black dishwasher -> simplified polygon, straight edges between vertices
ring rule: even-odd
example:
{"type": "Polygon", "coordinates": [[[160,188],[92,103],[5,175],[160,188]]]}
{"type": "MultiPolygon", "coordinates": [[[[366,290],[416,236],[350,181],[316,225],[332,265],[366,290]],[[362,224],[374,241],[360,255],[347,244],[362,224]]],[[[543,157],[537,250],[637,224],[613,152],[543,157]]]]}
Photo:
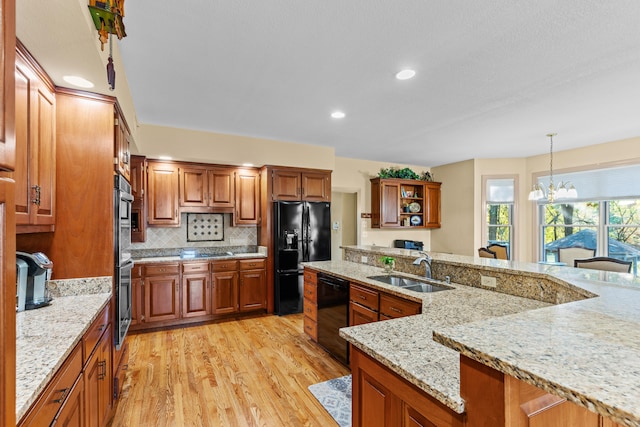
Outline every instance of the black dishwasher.
{"type": "Polygon", "coordinates": [[[324,273],[318,273],[317,278],[317,325],[318,343],[328,351],[332,355],[345,364],[348,364],[348,346],[346,341],[339,336],[339,329],[348,326],[349,286],[349,281],[324,273]]]}

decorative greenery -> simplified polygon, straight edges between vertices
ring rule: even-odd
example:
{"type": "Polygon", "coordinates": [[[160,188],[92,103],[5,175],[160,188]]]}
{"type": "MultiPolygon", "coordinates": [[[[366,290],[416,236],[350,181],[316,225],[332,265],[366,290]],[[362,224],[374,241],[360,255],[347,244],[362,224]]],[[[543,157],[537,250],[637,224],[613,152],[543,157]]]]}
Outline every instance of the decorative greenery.
{"type": "Polygon", "coordinates": [[[378,178],[395,178],[413,180],[433,181],[433,177],[430,172],[426,171],[423,172],[419,175],[414,172],[414,171],[407,167],[402,169],[395,167],[390,167],[388,168],[381,168],[378,174],[378,178]]]}
{"type": "Polygon", "coordinates": [[[384,256],[380,258],[380,261],[385,265],[392,265],[395,263],[395,259],[394,257],[384,256]]]}

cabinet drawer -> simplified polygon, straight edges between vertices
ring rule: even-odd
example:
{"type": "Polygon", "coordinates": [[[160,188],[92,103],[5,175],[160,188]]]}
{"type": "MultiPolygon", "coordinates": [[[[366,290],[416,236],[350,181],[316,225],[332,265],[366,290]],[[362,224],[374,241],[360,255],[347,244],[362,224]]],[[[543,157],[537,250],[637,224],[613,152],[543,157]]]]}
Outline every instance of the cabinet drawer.
{"type": "Polygon", "coordinates": [[[94,321],[82,338],[84,363],[86,363],[97,344],[103,332],[109,324],[109,305],[107,305],[94,321]]]}
{"type": "Polygon", "coordinates": [[[314,270],[310,270],[306,268],[304,270],[304,282],[316,285],[317,283],[317,272],[314,270]]]}
{"type": "Polygon", "coordinates": [[[143,266],[141,265],[134,265],[131,272],[132,278],[141,278],[143,275],[143,266]]]}
{"type": "Polygon", "coordinates": [[[317,341],[317,322],[313,320],[306,316],[304,316],[304,332],[310,336],[314,341],[317,341]]]}
{"type": "Polygon", "coordinates": [[[304,285],[304,298],[310,300],[308,301],[316,305],[317,301],[317,286],[314,284],[310,284],[312,283],[305,282],[304,285]]]}
{"type": "Polygon", "coordinates": [[[172,275],[180,273],[180,267],[178,263],[165,263],[167,264],[147,265],[145,266],[145,270],[144,272],[145,276],[164,275],[172,275]]]}
{"type": "Polygon", "coordinates": [[[379,318],[378,312],[354,302],[350,302],[349,321],[349,326],[355,326],[370,323],[377,322],[379,318]]]}
{"type": "Polygon", "coordinates": [[[381,315],[393,318],[408,316],[417,314],[421,312],[421,304],[416,302],[403,299],[382,293],[380,296],[380,307],[379,311],[381,315]]]}
{"type": "Polygon", "coordinates": [[[48,385],[18,426],[46,426],[50,425],[71,391],[78,377],[81,373],[83,364],[81,346],[77,345],[48,385]]]}
{"type": "Polygon", "coordinates": [[[115,368],[116,370],[114,376],[114,399],[119,399],[126,376],[128,369],[129,354],[127,345],[121,357],[119,364],[115,368]]]}
{"type": "Polygon", "coordinates": [[[251,259],[247,260],[239,260],[240,270],[262,269],[266,268],[265,267],[265,260],[263,259],[251,259]]]}
{"type": "Polygon", "coordinates": [[[379,299],[379,292],[366,288],[357,285],[351,284],[350,289],[350,300],[369,308],[374,311],[378,311],[379,299]]]}
{"type": "Polygon", "coordinates": [[[304,315],[312,320],[317,322],[317,306],[315,302],[313,302],[306,298],[304,298],[304,305],[303,303],[304,311],[304,315]]]}
{"type": "Polygon", "coordinates": [[[183,263],[182,266],[182,272],[185,273],[208,272],[209,270],[209,263],[207,262],[190,262],[188,263],[183,263]]]}
{"type": "Polygon", "coordinates": [[[228,260],[222,261],[212,261],[211,264],[211,272],[228,271],[236,271],[238,268],[238,264],[236,260],[228,260]]]}

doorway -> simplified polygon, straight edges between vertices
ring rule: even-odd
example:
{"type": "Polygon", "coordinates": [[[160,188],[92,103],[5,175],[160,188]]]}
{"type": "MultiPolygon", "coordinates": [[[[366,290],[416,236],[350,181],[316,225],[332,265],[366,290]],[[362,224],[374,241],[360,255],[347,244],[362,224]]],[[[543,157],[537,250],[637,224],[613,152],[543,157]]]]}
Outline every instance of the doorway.
{"type": "Polygon", "coordinates": [[[343,256],[341,246],[357,245],[358,228],[357,215],[357,193],[353,192],[332,192],[331,201],[331,219],[332,229],[331,256],[332,260],[342,260],[343,256]]]}

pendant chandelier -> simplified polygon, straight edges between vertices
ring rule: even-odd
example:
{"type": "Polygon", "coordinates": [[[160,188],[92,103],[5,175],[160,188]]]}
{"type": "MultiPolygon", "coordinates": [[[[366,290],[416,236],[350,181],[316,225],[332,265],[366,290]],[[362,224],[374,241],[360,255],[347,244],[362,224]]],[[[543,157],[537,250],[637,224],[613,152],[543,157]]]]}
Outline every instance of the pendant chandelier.
{"type": "Polygon", "coordinates": [[[557,135],[556,133],[550,133],[546,135],[550,140],[550,157],[549,180],[549,185],[545,195],[545,192],[539,184],[534,184],[531,192],[529,193],[528,200],[536,201],[546,198],[550,204],[557,200],[564,199],[576,199],[578,196],[577,191],[574,186],[569,183],[560,182],[556,189],[553,179],[553,137],[557,135]]]}

